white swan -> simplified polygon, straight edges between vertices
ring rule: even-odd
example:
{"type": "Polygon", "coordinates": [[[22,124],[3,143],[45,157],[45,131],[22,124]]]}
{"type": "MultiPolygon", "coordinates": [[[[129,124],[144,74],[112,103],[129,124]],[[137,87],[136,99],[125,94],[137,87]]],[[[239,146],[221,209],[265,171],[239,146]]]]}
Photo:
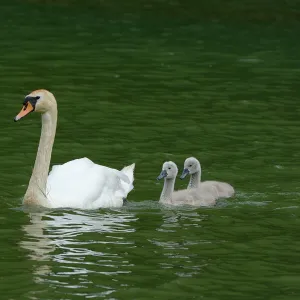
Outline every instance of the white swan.
{"type": "Polygon", "coordinates": [[[229,184],[225,182],[215,181],[207,181],[201,182],[201,167],[200,163],[197,159],[193,157],[190,157],[185,160],[184,165],[184,169],[180,178],[183,179],[189,174],[190,176],[190,180],[187,189],[199,188],[201,186],[214,186],[217,190],[219,195],[218,198],[228,198],[233,196],[235,192],[233,187],[229,184]]]}
{"type": "Polygon", "coordinates": [[[52,208],[64,207],[84,209],[95,209],[101,207],[121,207],[123,204],[123,200],[133,188],[134,174],[135,164],[125,167],[121,171],[96,164],[87,158],[75,159],[64,164],[54,166],[48,176],[52,150],[56,131],[57,117],[57,104],[54,95],[46,90],[43,89],[34,91],[25,97],[22,110],[15,118],[15,122],[32,112],[38,112],[42,114],[42,126],[41,135],[36,158],[31,178],[23,200],[24,205],[37,205],[52,208]]]}
{"type": "Polygon", "coordinates": [[[216,190],[213,186],[205,186],[193,189],[185,190],[174,191],[175,180],[178,173],[178,169],[175,163],[171,161],[163,163],[161,174],[157,178],[157,180],[164,178],[164,186],[160,198],[159,202],[164,204],[177,205],[183,205],[185,204],[195,206],[211,206],[215,205],[218,194],[216,190]]]}

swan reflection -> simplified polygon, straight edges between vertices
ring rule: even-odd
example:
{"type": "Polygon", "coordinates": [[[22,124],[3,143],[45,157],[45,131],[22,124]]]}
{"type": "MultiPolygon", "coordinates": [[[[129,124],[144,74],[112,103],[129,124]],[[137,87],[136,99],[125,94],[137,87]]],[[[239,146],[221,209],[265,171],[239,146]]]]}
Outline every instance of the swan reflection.
{"type": "Polygon", "coordinates": [[[127,245],[131,246],[135,242],[128,240],[128,233],[134,232],[135,230],[131,223],[137,220],[132,213],[110,211],[105,213],[76,211],[69,212],[57,211],[52,211],[48,212],[37,212],[29,214],[30,222],[22,227],[25,234],[19,246],[28,251],[29,259],[36,261],[33,272],[35,281],[40,282],[47,279],[45,275],[50,273],[54,276],[78,275],[96,272],[101,264],[101,271],[96,273],[125,273],[117,268],[128,265],[128,261],[124,261],[119,252],[120,247],[127,245]],[[51,269],[54,264],[56,269],[55,274],[51,269]]]}

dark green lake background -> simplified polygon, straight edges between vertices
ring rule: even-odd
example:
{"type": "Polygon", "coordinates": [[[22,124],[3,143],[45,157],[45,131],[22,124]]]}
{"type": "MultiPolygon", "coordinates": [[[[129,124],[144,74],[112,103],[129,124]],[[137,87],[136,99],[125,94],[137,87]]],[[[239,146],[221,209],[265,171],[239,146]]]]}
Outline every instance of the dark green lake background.
{"type": "MultiPolygon", "coordinates": [[[[1,299],[121,299],[298,300],[300,296],[299,148],[300,48],[299,31],[300,1],[188,1],[67,1],[3,1],[0,5],[0,68],[1,72],[0,165],[0,291],[1,299]],[[33,114],[16,124],[12,119],[20,111],[24,96],[38,88],[46,88],[56,95],[59,111],[58,128],[52,156],[52,165],[85,156],[97,163],[120,169],[127,164],[136,163],[135,188],[128,196],[129,205],[120,209],[101,209],[97,211],[60,210],[39,212],[24,210],[21,204],[34,162],[40,133],[40,115],[33,114]],[[164,161],[173,160],[182,171],[184,158],[194,156],[201,160],[204,180],[215,179],[231,183],[237,189],[234,199],[221,200],[215,208],[166,208],[157,204],[163,183],[155,181],[164,161]]],[[[184,188],[188,182],[177,180],[176,188],[184,188]]]]}

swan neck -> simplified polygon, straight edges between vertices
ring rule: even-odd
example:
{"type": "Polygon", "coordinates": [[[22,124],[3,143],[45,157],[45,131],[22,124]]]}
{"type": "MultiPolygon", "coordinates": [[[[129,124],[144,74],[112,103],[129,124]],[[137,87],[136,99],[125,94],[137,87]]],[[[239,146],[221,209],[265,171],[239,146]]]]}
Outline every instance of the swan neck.
{"type": "Polygon", "coordinates": [[[199,171],[194,173],[190,176],[190,180],[188,185],[188,189],[194,188],[198,188],[200,184],[201,180],[201,172],[199,171]]]}
{"type": "Polygon", "coordinates": [[[32,204],[46,206],[51,206],[47,199],[46,192],[46,187],[50,164],[53,145],[56,131],[57,119],[57,110],[56,105],[53,108],[42,115],[42,126],[40,139],[37,153],[32,175],[29,182],[28,188],[24,197],[24,204],[32,204]]]}
{"type": "Polygon", "coordinates": [[[167,202],[171,203],[172,201],[172,194],[174,190],[175,180],[175,178],[165,178],[164,181],[164,185],[160,198],[160,202],[167,202]]]}

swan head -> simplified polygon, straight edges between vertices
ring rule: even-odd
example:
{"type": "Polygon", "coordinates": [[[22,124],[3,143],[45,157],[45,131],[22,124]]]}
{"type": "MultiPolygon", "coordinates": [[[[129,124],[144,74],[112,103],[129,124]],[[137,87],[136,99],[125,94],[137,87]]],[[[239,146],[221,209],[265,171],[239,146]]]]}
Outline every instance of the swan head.
{"type": "Polygon", "coordinates": [[[184,179],[187,175],[191,175],[195,173],[200,172],[201,170],[200,162],[195,158],[194,157],[190,157],[186,159],[184,163],[184,169],[181,176],[180,175],[180,179],[184,179]]]}
{"type": "Polygon", "coordinates": [[[157,180],[159,180],[163,178],[171,179],[176,178],[177,174],[178,174],[178,170],[177,166],[174,162],[170,161],[163,163],[161,174],[157,177],[157,180]]]}
{"type": "Polygon", "coordinates": [[[18,115],[14,118],[14,122],[19,120],[27,115],[32,112],[46,113],[46,112],[51,110],[54,107],[56,107],[56,101],[52,93],[44,89],[39,89],[41,90],[36,90],[25,96],[22,109],[18,115]]]}

